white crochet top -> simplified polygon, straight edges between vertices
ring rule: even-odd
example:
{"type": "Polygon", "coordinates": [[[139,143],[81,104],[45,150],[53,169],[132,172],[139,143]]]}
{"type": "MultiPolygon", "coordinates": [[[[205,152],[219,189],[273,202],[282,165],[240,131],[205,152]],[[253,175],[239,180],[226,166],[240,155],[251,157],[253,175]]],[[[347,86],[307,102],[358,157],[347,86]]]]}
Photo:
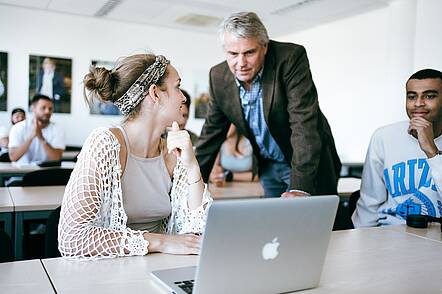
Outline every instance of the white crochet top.
{"type": "MultiPolygon", "coordinates": [[[[127,216],[123,206],[121,183],[122,170],[119,159],[120,145],[118,140],[108,128],[98,128],[93,131],[86,140],[66,188],[62,203],[58,233],[58,247],[61,254],[65,257],[94,259],[120,256],[143,255],[148,254],[148,243],[143,237],[144,231],[135,231],[127,227],[127,216]]],[[[187,204],[188,192],[187,171],[179,160],[173,172],[173,182],[170,195],[172,212],[169,218],[165,220],[164,232],[177,234],[192,233],[203,233],[208,209],[213,200],[205,184],[202,205],[194,210],[189,209],[187,204]]]]}

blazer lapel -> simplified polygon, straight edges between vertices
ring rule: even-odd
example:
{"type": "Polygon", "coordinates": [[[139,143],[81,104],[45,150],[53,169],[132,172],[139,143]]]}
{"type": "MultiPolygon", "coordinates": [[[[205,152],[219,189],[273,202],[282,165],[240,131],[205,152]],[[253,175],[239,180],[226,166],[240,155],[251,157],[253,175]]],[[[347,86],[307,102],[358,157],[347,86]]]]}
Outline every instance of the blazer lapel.
{"type": "Polygon", "coordinates": [[[276,71],[274,69],[275,64],[273,56],[271,53],[270,42],[266,57],[264,67],[262,78],[263,104],[263,108],[265,120],[269,126],[269,117],[274,97],[273,92],[274,94],[274,87],[276,71]]]}
{"type": "Polygon", "coordinates": [[[225,86],[226,108],[227,109],[226,114],[236,126],[239,131],[244,134],[248,134],[248,128],[244,116],[239,95],[239,89],[234,79],[233,75],[230,71],[226,71],[226,74],[224,78],[226,87],[225,86]]]}

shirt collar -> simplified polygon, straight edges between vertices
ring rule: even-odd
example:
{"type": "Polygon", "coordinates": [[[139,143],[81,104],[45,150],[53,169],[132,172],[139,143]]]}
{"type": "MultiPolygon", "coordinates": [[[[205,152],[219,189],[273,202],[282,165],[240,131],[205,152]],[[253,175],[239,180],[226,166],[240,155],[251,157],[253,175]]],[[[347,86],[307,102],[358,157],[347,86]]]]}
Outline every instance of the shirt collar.
{"type": "MultiPolygon", "coordinates": [[[[261,81],[262,73],[263,75],[263,70],[264,66],[262,66],[262,67],[258,73],[255,77],[252,82],[252,84],[254,84],[261,81]]],[[[235,77],[235,82],[237,85],[239,87],[243,88],[243,82],[239,80],[235,77]]]]}

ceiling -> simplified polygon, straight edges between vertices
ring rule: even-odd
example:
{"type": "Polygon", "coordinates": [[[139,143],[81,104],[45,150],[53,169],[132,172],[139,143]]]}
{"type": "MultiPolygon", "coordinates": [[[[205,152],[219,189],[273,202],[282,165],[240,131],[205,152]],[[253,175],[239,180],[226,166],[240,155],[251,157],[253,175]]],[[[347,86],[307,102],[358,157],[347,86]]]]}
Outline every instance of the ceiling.
{"type": "Polygon", "coordinates": [[[211,0],[0,0],[0,5],[6,5],[66,14],[77,15],[120,21],[128,23],[134,23],[165,27],[214,34],[217,30],[217,26],[223,18],[233,12],[242,11],[254,11],[259,15],[266,26],[271,36],[275,37],[291,33],[343,18],[381,8],[396,0],[275,0],[271,1],[265,0],[225,0],[221,1],[211,0]]]}

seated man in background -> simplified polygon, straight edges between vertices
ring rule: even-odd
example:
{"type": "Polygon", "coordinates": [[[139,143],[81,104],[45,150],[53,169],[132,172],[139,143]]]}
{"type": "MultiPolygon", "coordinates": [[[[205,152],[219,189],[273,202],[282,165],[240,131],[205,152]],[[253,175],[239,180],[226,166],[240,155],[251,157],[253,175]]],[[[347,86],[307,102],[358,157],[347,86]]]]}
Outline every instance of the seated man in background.
{"type": "Polygon", "coordinates": [[[193,145],[195,145],[197,140],[198,140],[198,136],[196,134],[189,130],[185,128],[188,120],[189,118],[190,106],[191,102],[191,98],[187,91],[181,89],[181,91],[186,98],[186,100],[181,109],[184,119],[185,119],[183,123],[179,124],[180,129],[185,130],[189,133],[192,144],[193,145]]]}
{"type": "Polygon", "coordinates": [[[26,119],[26,114],[24,110],[25,109],[19,108],[14,108],[11,113],[11,124],[14,125],[17,123],[26,119]]]}
{"type": "Polygon", "coordinates": [[[406,83],[406,109],[409,120],[382,127],[374,133],[369,146],[364,166],[359,200],[352,218],[355,227],[375,226],[404,223],[408,214],[419,214],[440,217],[442,213],[442,146],[442,72],[431,69],[424,69],[413,74],[406,83]]]}
{"type": "Polygon", "coordinates": [[[47,96],[38,94],[34,96],[31,102],[31,109],[33,117],[20,122],[16,124],[11,128],[9,140],[9,154],[12,161],[21,164],[39,163],[48,160],[60,160],[65,147],[64,132],[59,126],[50,121],[53,111],[53,101],[47,96]]]}

